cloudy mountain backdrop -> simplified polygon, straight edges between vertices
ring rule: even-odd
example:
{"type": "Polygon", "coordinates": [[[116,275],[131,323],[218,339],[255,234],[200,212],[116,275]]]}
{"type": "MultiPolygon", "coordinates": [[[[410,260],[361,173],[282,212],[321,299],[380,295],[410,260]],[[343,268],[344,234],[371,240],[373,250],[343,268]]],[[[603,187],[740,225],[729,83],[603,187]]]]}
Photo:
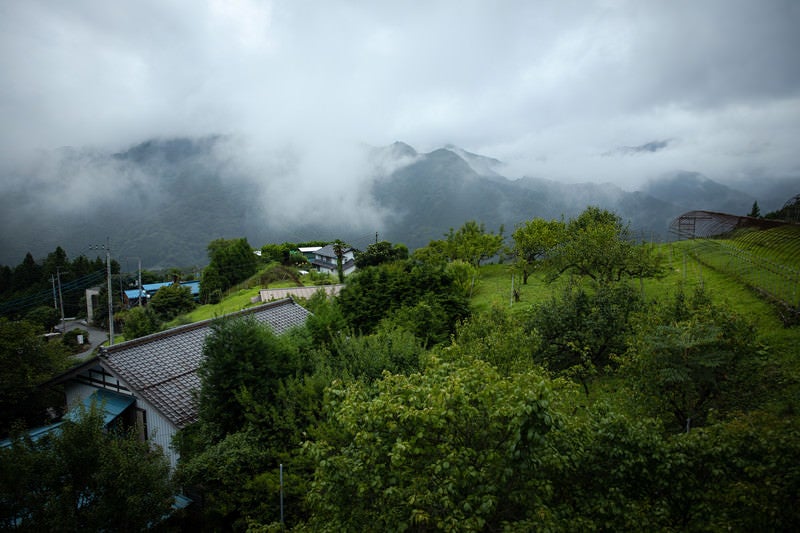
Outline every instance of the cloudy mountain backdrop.
{"type": "Polygon", "coordinates": [[[147,268],[206,264],[206,245],[215,238],[245,236],[255,248],[267,242],[343,239],[363,249],[378,233],[380,238],[403,243],[414,249],[471,219],[485,223],[488,230],[496,231],[503,225],[508,236],[516,224],[534,217],[554,218],[574,216],[589,204],[615,210],[646,238],[666,239],[669,220],[689,209],[706,209],[745,214],[758,199],[763,212],[777,208],[795,193],[793,180],[756,184],[765,196],[728,187],[692,172],[678,172],[644,184],[635,192],[607,183],[564,183],[536,177],[505,178],[503,161],[448,146],[423,154],[400,142],[384,147],[358,147],[350,153],[329,152],[330,164],[310,163],[301,150],[262,151],[230,136],[211,136],[200,138],[153,139],[121,151],[108,153],[70,148],[44,154],[36,164],[3,178],[3,183],[15,183],[0,199],[0,264],[17,265],[29,250],[37,259],[61,245],[71,257],[98,254],[89,247],[110,240],[114,257],[124,264],[139,256],[147,268]],[[320,179],[315,187],[303,186],[309,173],[320,179]]]}

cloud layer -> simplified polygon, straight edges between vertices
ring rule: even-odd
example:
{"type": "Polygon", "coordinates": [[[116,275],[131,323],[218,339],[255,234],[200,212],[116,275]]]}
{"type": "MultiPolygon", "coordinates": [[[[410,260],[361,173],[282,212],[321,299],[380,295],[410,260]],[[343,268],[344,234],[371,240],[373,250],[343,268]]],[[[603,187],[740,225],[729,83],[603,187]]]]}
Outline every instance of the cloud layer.
{"type": "Polygon", "coordinates": [[[511,172],[567,180],[613,181],[627,186],[669,170],[690,169],[722,181],[751,175],[784,176],[800,173],[796,150],[800,128],[800,4],[792,0],[633,1],[627,0],[509,2],[458,1],[406,2],[211,0],[207,2],[146,0],[124,4],[94,0],[30,0],[0,3],[0,170],[27,165],[46,151],[66,146],[119,150],[153,137],[232,135],[245,140],[248,165],[255,174],[286,162],[264,154],[292,154],[297,170],[294,181],[309,190],[327,190],[331,183],[352,184],[359,167],[349,147],[403,140],[424,151],[450,143],[503,160],[511,172]],[[668,138],[664,146],[629,157],[619,147],[642,147],[668,138]]]}

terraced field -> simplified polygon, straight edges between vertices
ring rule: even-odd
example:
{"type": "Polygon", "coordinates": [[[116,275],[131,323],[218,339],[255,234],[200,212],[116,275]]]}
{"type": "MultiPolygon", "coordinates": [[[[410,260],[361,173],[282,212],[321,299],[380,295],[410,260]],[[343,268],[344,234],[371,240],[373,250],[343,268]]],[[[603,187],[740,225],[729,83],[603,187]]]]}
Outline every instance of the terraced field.
{"type": "Polygon", "coordinates": [[[789,225],[782,227],[765,230],[750,230],[738,232],[725,239],[694,239],[673,243],[674,249],[688,254],[706,266],[727,274],[771,300],[796,314],[800,306],[800,225],[789,225]]]}

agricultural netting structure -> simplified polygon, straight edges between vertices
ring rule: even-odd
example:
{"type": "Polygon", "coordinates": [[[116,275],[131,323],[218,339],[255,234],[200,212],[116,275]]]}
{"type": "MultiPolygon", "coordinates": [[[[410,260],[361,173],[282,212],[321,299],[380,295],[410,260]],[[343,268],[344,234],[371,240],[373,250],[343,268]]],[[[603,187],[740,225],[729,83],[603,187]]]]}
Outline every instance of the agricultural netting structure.
{"type": "Polygon", "coordinates": [[[703,264],[736,278],[777,303],[796,320],[800,311],[800,224],[703,211],[692,211],[677,217],[670,225],[670,232],[680,240],[688,240],[686,251],[703,264]]]}

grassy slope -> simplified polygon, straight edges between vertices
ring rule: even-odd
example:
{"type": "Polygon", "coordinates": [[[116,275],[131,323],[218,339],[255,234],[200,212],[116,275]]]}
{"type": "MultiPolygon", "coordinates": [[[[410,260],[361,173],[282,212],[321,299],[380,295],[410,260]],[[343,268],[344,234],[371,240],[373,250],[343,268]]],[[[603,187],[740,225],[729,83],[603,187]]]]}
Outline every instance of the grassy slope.
{"type": "MultiPolygon", "coordinates": [[[[659,298],[673,293],[681,284],[688,292],[701,285],[711,292],[713,298],[727,304],[734,310],[749,317],[757,327],[765,344],[769,345],[772,354],[790,374],[800,379],[800,327],[783,328],[775,307],[739,281],[696,260],[686,249],[693,243],[685,241],[660,245],[665,257],[667,273],[663,279],[634,282],[641,287],[647,299],[659,298]]],[[[520,274],[514,274],[514,286],[520,290],[520,302],[511,302],[512,278],[511,264],[494,264],[481,267],[479,279],[476,284],[471,301],[473,312],[484,312],[493,306],[510,307],[513,312],[521,312],[533,305],[544,302],[560,291],[567,282],[566,278],[550,283],[546,282],[542,273],[532,274],[523,286],[520,274]]],[[[259,286],[232,291],[220,304],[200,306],[190,313],[177,319],[171,325],[186,323],[217,317],[252,305],[251,298],[258,295],[259,286]]],[[[795,240],[787,237],[785,233],[789,230],[757,232],[763,236],[761,247],[772,258],[797,258],[793,247],[800,247],[795,240]]],[[[751,232],[738,236],[752,248],[758,237],[751,232]]],[[[270,287],[289,286],[293,284],[287,283],[270,283],[270,287]]],[[[738,241],[736,246],[744,246],[738,241]]]]}
{"type": "MultiPolygon", "coordinates": [[[[761,342],[767,347],[767,356],[762,360],[757,360],[749,367],[759,374],[755,380],[763,390],[756,394],[764,403],[764,407],[770,406],[780,412],[793,409],[793,405],[800,407],[800,326],[785,328],[779,317],[777,308],[739,281],[722,272],[710,268],[686,253],[682,243],[660,245],[665,257],[667,271],[666,276],[657,280],[634,281],[635,285],[641,287],[647,300],[666,297],[682,286],[688,293],[701,286],[708,290],[715,301],[723,303],[735,312],[748,317],[757,328],[761,342]]],[[[473,312],[482,312],[494,305],[510,306],[511,270],[508,265],[489,265],[481,268],[480,280],[472,300],[473,312]]],[[[567,280],[547,284],[542,274],[529,276],[528,285],[521,285],[521,299],[511,307],[515,313],[545,301],[558,292],[567,280]]],[[[615,394],[617,387],[616,378],[605,378],[593,386],[593,397],[597,398],[607,394],[615,394]]]]}

